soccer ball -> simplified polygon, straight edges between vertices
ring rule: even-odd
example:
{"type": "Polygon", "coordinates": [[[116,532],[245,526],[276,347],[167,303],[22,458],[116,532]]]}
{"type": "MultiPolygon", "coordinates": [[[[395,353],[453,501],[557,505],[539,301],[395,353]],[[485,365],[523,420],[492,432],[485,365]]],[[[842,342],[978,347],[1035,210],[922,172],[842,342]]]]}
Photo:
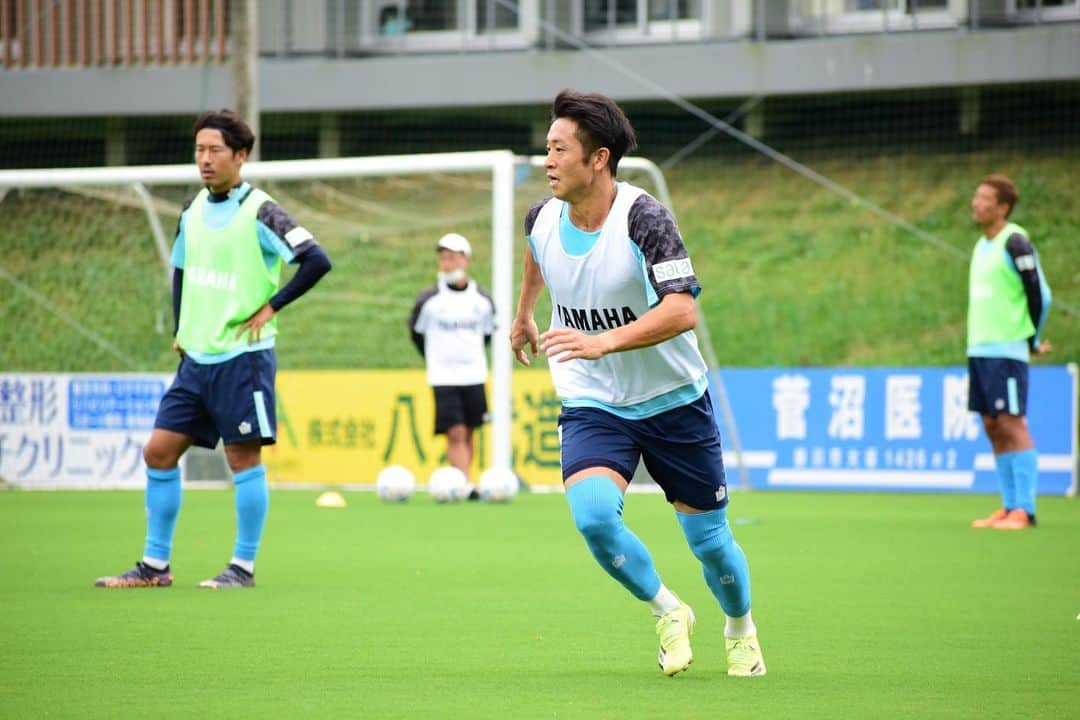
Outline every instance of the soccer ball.
{"type": "Polygon", "coordinates": [[[416,483],[414,474],[408,469],[399,465],[391,465],[380,471],[376,479],[376,488],[378,497],[382,500],[388,502],[402,502],[408,500],[414,492],[416,483]]]}
{"type": "Polygon", "coordinates": [[[492,502],[508,502],[517,494],[519,487],[517,476],[509,468],[493,467],[483,472],[479,480],[479,492],[482,499],[492,502]]]}
{"type": "Polygon", "coordinates": [[[435,470],[429,477],[428,486],[429,493],[436,502],[443,503],[459,501],[465,498],[469,494],[468,480],[462,471],[453,467],[442,467],[435,470]]]}

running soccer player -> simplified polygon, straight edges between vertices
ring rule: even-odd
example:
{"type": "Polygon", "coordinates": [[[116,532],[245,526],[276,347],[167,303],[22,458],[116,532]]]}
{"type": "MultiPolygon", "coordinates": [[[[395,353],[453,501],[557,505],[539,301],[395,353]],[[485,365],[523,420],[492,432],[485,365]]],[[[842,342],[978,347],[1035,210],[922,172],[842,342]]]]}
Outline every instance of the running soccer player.
{"type": "Polygon", "coordinates": [[[687,668],[693,660],[690,638],[696,621],[693,611],[662,583],[646,546],[623,524],[624,495],[640,458],[672,504],[689,546],[702,565],[706,582],[727,617],[725,631],[729,676],[759,676],[766,672],[751,612],[749,569],[744,553],[735,542],[726,518],[727,494],[720,439],[707,390],[707,369],[692,332],[696,324],[695,296],[701,291],[672,213],[643,190],[615,179],[619,159],[637,145],[634,131],[619,105],[604,95],[565,90],[555,98],[547,141],[546,173],[553,196],[537,203],[526,213],[525,228],[531,251],[525,252],[523,285],[509,337],[516,357],[523,365],[542,348],[549,358],[552,377],[563,406],[559,420],[563,480],[573,520],[598,564],[636,598],[647,603],[656,618],[660,670],[670,677],[687,668]],[[535,302],[546,284],[553,307],[550,329],[541,336],[534,319],[535,302]]]}
{"type": "Polygon", "coordinates": [[[973,521],[972,527],[1017,530],[1036,526],[1037,454],[1026,420],[1026,411],[1030,354],[1041,355],[1053,349],[1049,342],[1041,338],[1052,296],[1028,232],[1008,219],[1020,196],[1012,181],[1001,175],[989,175],[979,183],[972,200],[972,219],[983,231],[974,248],[970,268],[968,322],[969,409],[980,414],[994,454],[1002,506],[987,517],[973,521]]]}
{"type": "Polygon", "coordinates": [[[213,449],[221,439],[234,481],[238,528],[233,556],[222,573],[199,584],[203,589],[254,587],[255,560],[270,500],[260,447],[275,442],[276,314],[311,288],[331,267],[328,257],[309,232],[299,224],[267,194],[240,179],[241,169],[256,141],[251,129],[236,112],[225,110],[201,114],[194,126],[195,159],[205,187],[186,205],[180,217],[172,254],[175,342],[181,360],[173,383],[160,402],[153,431],[143,453],[147,468],[146,506],[147,530],[143,557],[133,568],[119,575],[99,578],[94,585],[109,588],[164,587],[173,584],[170,562],[174,530],[181,503],[180,458],[192,444],[213,449]],[[281,261],[300,264],[293,278],[279,290],[281,261]]]}
{"type": "MultiPolygon", "coordinates": [[[[468,478],[474,454],[474,430],[483,424],[488,409],[484,385],[487,378],[486,349],[494,329],[494,306],[490,295],[469,278],[468,271],[472,255],[471,245],[464,236],[449,232],[437,242],[438,283],[418,295],[409,319],[410,335],[417,349],[425,359],[428,383],[432,387],[435,405],[435,434],[447,435],[447,460],[468,478]]],[[[475,500],[480,497],[475,488],[471,488],[468,499],[475,500]]]]}

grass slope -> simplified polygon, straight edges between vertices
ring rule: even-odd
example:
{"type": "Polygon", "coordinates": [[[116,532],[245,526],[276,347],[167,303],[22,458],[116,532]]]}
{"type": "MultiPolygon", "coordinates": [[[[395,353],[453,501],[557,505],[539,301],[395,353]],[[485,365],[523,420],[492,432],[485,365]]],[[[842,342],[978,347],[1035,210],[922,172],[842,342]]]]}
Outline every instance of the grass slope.
{"type": "Polygon", "coordinates": [[[168,590],[106,591],[90,587],[96,575],[121,570],[140,553],[143,497],[137,493],[0,493],[0,522],[8,531],[0,564],[0,717],[159,717],[582,718],[1014,718],[1063,718],[1076,713],[1075,674],[1080,658],[1080,558],[1075,551],[1080,522],[1070,500],[1042,498],[1039,529],[1018,534],[970,530],[966,521],[988,510],[986,497],[738,493],[730,510],[734,528],[752,563],[755,606],[770,675],[747,681],[724,675],[723,620],[661,496],[631,496],[627,521],[649,546],[665,581],[697,609],[696,662],[688,672],[670,681],[656,671],[653,630],[648,612],[594,566],[560,496],[522,496],[510,506],[435,506],[425,495],[399,506],[379,505],[373,494],[350,494],[346,510],[316,510],[311,492],[275,492],[254,591],[198,592],[195,582],[218,571],[231,550],[234,520],[229,493],[187,492],[176,541],[176,585],[168,590]]]}
{"type": "Polygon", "coordinates": [[[1077,158],[970,155],[962,156],[909,156],[852,162],[839,160],[814,166],[817,171],[936,237],[953,252],[921,239],[778,166],[753,164],[714,168],[693,163],[675,168],[669,179],[681,227],[706,291],[700,296],[721,365],[934,365],[963,363],[965,345],[968,261],[978,232],[970,222],[970,199],[979,178],[991,170],[1011,175],[1021,189],[1021,198],[1012,219],[1027,228],[1038,250],[1058,307],[1051,309],[1046,335],[1056,347],[1052,363],[1080,359],[1080,242],[1080,201],[1071,187],[1077,158]],[[1059,304],[1070,304],[1071,315],[1059,304]]]}
{"type": "MultiPolygon", "coordinates": [[[[1080,201],[1072,182],[1080,156],[1061,156],[1004,154],[910,155],[873,159],[843,158],[815,164],[816,170],[938,238],[949,250],[930,244],[774,163],[712,159],[685,162],[667,171],[675,210],[705,292],[700,298],[720,364],[729,366],[806,365],[936,365],[963,363],[968,261],[977,233],[970,222],[969,201],[978,178],[992,170],[1013,175],[1023,194],[1014,219],[1031,231],[1056,300],[1045,335],[1057,346],[1050,363],[1080,360],[1080,201]]],[[[0,202],[0,246],[6,248],[0,275],[0,369],[63,371],[145,369],[170,370],[176,362],[169,349],[172,324],[169,291],[141,209],[120,192],[107,207],[85,197],[11,193],[0,202]],[[48,312],[31,295],[45,298],[52,306],[48,312]],[[13,289],[9,277],[15,277],[28,291],[13,289]]],[[[490,198],[487,180],[479,175],[443,175],[334,183],[276,184],[267,188],[322,241],[334,261],[335,269],[314,292],[282,313],[279,358],[283,369],[421,367],[409,340],[404,324],[418,291],[434,282],[433,242],[445,231],[456,230],[472,238],[477,253],[474,275],[490,286],[490,198]]],[[[548,191],[536,172],[517,189],[517,217],[548,191]]],[[[170,235],[184,193],[159,190],[163,224],[170,235]]],[[[549,311],[545,295],[537,315],[545,328],[549,311]]]]}

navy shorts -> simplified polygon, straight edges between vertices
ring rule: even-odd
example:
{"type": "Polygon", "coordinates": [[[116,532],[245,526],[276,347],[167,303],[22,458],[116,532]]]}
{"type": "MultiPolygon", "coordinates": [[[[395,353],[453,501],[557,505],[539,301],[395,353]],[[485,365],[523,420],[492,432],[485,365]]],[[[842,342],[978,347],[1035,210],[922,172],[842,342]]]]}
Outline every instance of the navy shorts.
{"type": "Polygon", "coordinates": [[[181,360],[174,380],[159,404],[154,427],[181,433],[192,437],[196,445],[213,449],[220,439],[225,445],[260,440],[264,445],[275,443],[276,424],[274,384],[276,372],[276,353],[272,348],[244,353],[227,361],[216,364],[200,364],[185,356],[181,360]]]}
{"type": "Polygon", "coordinates": [[[968,409],[982,415],[994,417],[1001,413],[1021,416],[1026,415],[1026,408],[1028,388],[1028,364],[1022,361],[1008,358],[968,357],[969,394],[968,409]]]}
{"type": "Polygon", "coordinates": [[[728,502],[720,436],[715,421],[708,392],[692,403],[642,420],[627,420],[600,409],[588,407],[564,407],[559,418],[563,480],[589,467],[604,467],[615,471],[630,482],[640,458],[670,503],[677,500],[697,509],[708,510],[724,507],[728,502]]]}
{"type": "Polygon", "coordinates": [[[475,429],[483,424],[488,411],[484,384],[465,386],[433,386],[435,409],[435,434],[445,434],[452,426],[463,425],[475,429]]]}

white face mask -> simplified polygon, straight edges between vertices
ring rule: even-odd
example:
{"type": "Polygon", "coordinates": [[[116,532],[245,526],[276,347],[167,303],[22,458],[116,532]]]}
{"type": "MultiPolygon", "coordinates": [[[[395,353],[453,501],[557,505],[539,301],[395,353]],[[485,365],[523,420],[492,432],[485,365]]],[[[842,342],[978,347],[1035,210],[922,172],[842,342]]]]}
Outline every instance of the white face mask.
{"type": "Polygon", "coordinates": [[[439,281],[449,285],[455,285],[459,284],[467,279],[467,274],[465,269],[461,268],[457,268],[447,272],[438,272],[438,279],[439,281]]]}

